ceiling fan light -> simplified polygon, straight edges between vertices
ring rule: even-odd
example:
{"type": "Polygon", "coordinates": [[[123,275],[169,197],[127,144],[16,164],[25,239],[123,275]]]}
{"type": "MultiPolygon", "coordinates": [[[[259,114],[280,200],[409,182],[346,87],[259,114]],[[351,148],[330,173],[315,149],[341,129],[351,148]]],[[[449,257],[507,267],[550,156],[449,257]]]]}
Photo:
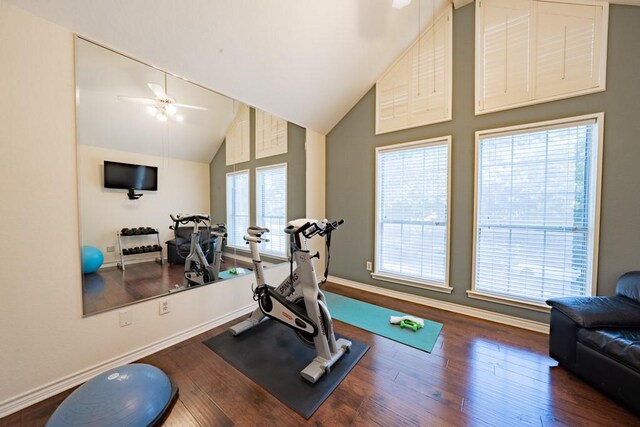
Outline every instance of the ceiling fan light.
{"type": "Polygon", "coordinates": [[[167,120],[167,116],[165,114],[161,113],[160,113],[156,116],[158,120],[162,122],[166,122],[167,120]]]}
{"type": "Polygon", "coordinates": [[[411,0],[393,0],[392,3],[392,7],[398,9],[408,6],[411,2],[411,0]]]}
{"type": "Polygon", "coordinates": [[[149,106],[146,107],[147,112],[152,116],[156,116],[158,112],[157,108],[154,106],[149,105],[149,106]]]}
{"type": "Polygon", "coordinates": [[[174,105],[170,104],[167,104],[165,108],[165,113],[172,116],[176,114],[177,110],[177,109],[174,105]]]}

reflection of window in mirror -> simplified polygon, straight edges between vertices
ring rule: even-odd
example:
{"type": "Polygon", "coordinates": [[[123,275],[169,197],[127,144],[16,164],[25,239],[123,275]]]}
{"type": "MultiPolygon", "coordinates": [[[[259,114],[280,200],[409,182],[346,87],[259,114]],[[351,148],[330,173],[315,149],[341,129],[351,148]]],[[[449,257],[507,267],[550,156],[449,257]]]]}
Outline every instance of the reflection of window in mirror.
{"type": "Polygon", "coordinates": [[[283,258],[287,256],[288,246],[286,236],[284,231],[287,223],[287,163],[261,167],[256,167],[256,220],[258,225],[270,229],[269,241],[261,244],[260,250],[265,254],[283,258]]]}

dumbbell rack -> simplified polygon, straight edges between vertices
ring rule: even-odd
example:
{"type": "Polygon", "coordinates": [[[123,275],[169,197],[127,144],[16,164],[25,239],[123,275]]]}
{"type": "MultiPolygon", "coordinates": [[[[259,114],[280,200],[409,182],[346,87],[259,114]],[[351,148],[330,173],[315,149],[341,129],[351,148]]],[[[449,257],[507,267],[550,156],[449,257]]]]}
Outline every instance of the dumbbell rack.
{"type": "Polygon", "coordinates": [[[155,257],[155,261],[163,266],[162,247],[160,243],[159,231],[150,227],[140,227],[146,230],[145,231],[137,234],[124,234],[120,231],[116,232],[118,239],[120,262],[116,264],[118,269],[125,271],[125,258],[132,255],[153,255],[158,252],[160,252],[160,257],[155,257]],[[155,247],[145,252],[132,252],[133,248],[123,248],[123,240],[132,237],[151,236],[149,235],[155,235],[157,243],[155,247]]]}

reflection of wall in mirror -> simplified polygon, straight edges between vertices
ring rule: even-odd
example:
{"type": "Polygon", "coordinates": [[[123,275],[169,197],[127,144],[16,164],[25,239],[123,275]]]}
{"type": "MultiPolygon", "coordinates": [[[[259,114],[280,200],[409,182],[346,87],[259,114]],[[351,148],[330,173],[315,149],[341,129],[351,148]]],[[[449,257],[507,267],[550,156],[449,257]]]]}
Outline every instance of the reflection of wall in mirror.
{"type": "MultiPolygon", "coordinates": [[[[105,255],[104,267],[113,266],[117,259],[118,246],[116,232],[125,227],[129,228],[145,226],[159,229],[161,244],[174,236],[169,228],[172,223],[169,217],[170,213],[208,213],[210,204],[209,175],[209,164],[88,146],[79,145],[79,176],[81,236],[84,245],[97,246],[105,255]],[[139,200],[129,200],[125,190],[112,190],[103,188],[103,160],[158,166],[158,191],[138,191],[145,195],[139,200]],[[115,252],[106,252],[109,246],[115,246],[115,252]]],[[[127,241],[128,244],[151,244],[156,243],[151,241],[144,243],[143,237],[127,241]]],[[[166,258],[166,249],[163,253],[166,258]]]]}

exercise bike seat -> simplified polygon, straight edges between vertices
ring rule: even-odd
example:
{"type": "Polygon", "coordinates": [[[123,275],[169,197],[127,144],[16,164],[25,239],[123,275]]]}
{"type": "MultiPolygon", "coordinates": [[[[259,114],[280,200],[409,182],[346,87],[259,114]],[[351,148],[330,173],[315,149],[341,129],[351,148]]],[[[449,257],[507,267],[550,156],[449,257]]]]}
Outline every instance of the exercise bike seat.
{"type": "Polygon", "coordinates": [[[252,226],[248,227],[247,231],[251,236],[255,236],[260,237],[263,233],[268,232],[269,232],[269,229],[267,228],[256,226],[252,226]]]}

